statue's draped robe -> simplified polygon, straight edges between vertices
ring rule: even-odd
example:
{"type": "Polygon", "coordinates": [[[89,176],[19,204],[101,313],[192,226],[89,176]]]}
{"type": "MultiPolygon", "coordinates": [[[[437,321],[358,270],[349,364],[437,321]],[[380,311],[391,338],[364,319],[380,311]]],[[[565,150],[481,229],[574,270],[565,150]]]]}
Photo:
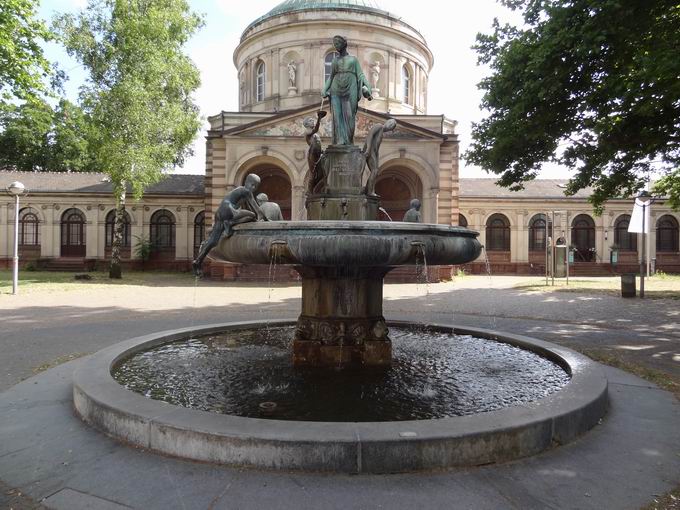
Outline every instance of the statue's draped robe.
{"type": "Polygon", "coordinates": [[[366,86],[370,93],[371,88],[361,69],[359,62],[355,56],[347,55],[343,57],[335,58],[332,63],[331,74],[325,86],[324,91],[330,94],[330,100],[333,123],[333,133],[332,144],[337,145],[353,145],[357,108],[362,92],[362,86],[366,86]]]}

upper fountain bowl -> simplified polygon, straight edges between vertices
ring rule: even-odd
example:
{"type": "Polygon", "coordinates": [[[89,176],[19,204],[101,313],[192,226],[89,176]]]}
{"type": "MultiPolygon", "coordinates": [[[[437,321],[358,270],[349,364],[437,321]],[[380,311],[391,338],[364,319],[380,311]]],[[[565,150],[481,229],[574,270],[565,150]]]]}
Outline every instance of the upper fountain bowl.
{"type": "Polygon", "coordinates": [[[480,255],[482,246],[477,239],[478,232],[455,226],[398,222],[362,221],[278,221],[249,223],[235,226],[232,237],[221,239],[212,256],[218,260],[252,264],[268,264],[272,262],[307,266],[328,267],[348,266],[353,267],[392,267],[426,262],[431,265],[457,265],[473,261],[480,255]]]}

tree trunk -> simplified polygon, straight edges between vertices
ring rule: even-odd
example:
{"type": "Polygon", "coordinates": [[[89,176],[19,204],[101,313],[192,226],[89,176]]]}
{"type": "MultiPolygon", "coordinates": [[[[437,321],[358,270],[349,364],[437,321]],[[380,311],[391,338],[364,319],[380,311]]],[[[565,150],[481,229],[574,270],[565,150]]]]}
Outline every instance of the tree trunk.
{"type": "Polygon", "coordinates": [[[114,192],[116,200],[116,209],[114,225],[114,233],[112,245],[110,266],[109,271],[109,277],[112,279],[122,279],[122,271],[120,255],[123,238],[124,217],[126,193],[125,182],[114,188],[114,192]]]}

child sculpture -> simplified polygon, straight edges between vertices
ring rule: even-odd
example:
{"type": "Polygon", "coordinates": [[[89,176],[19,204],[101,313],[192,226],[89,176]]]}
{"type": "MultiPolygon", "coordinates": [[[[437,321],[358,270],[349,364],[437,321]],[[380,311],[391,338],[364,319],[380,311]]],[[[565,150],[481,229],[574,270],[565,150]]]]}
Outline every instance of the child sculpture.
{"type": "Polygon", "coordinates": [[[228,238],[233,234],[233,225],[260,220],[268,221],[253,195],[260,183],[260,177],[254,174],[250,174],[246,177],[245,184],[234,189],[223,199],[214,216],[213,228],[208,238],[201,244],[198,255],[192,265],[195,275],[200,277],[202,264],[206,256],[218,243],[223,234],[228,238]],[[241,206],[246,205],[249,209],[241,206]]]}
{"type": "Polygon", "coordinates": [[[375,183],[379,169],[379,151],[383,138],[385,132],[393,131],[397,124],[395,119],[389,119],[383,124],[379,124],[372,126],[366,138],[362,151],[362,153],[365,158],[370,173],[367,181],[365,191],[367,195],[375,195],[375,183]]]}

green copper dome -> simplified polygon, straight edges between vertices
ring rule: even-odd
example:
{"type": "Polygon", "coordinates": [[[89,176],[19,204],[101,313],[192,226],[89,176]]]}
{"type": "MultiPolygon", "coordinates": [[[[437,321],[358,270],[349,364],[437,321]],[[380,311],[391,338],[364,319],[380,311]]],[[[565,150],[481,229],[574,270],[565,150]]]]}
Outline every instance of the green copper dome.
{"type": "Polygon", "coordinates": [[[347,10],[361,12],[378,14],[399,20],[402,18],[389,12],[382,8],[373,0],[285,0],[267,13],[254,21],[245,29],[244,34],[253,27],[270,18],[285,14],[305,11],[320,10],[347,10]]]}
{"type": "Polygon", "coordinates": [[[275,16],[279,14],[301,10],[314,9],[339,8],[365,11],[378,11],[385,12],[376,2],[369,0],[286,0],[270,11],[265,17],[275,16]]]}

